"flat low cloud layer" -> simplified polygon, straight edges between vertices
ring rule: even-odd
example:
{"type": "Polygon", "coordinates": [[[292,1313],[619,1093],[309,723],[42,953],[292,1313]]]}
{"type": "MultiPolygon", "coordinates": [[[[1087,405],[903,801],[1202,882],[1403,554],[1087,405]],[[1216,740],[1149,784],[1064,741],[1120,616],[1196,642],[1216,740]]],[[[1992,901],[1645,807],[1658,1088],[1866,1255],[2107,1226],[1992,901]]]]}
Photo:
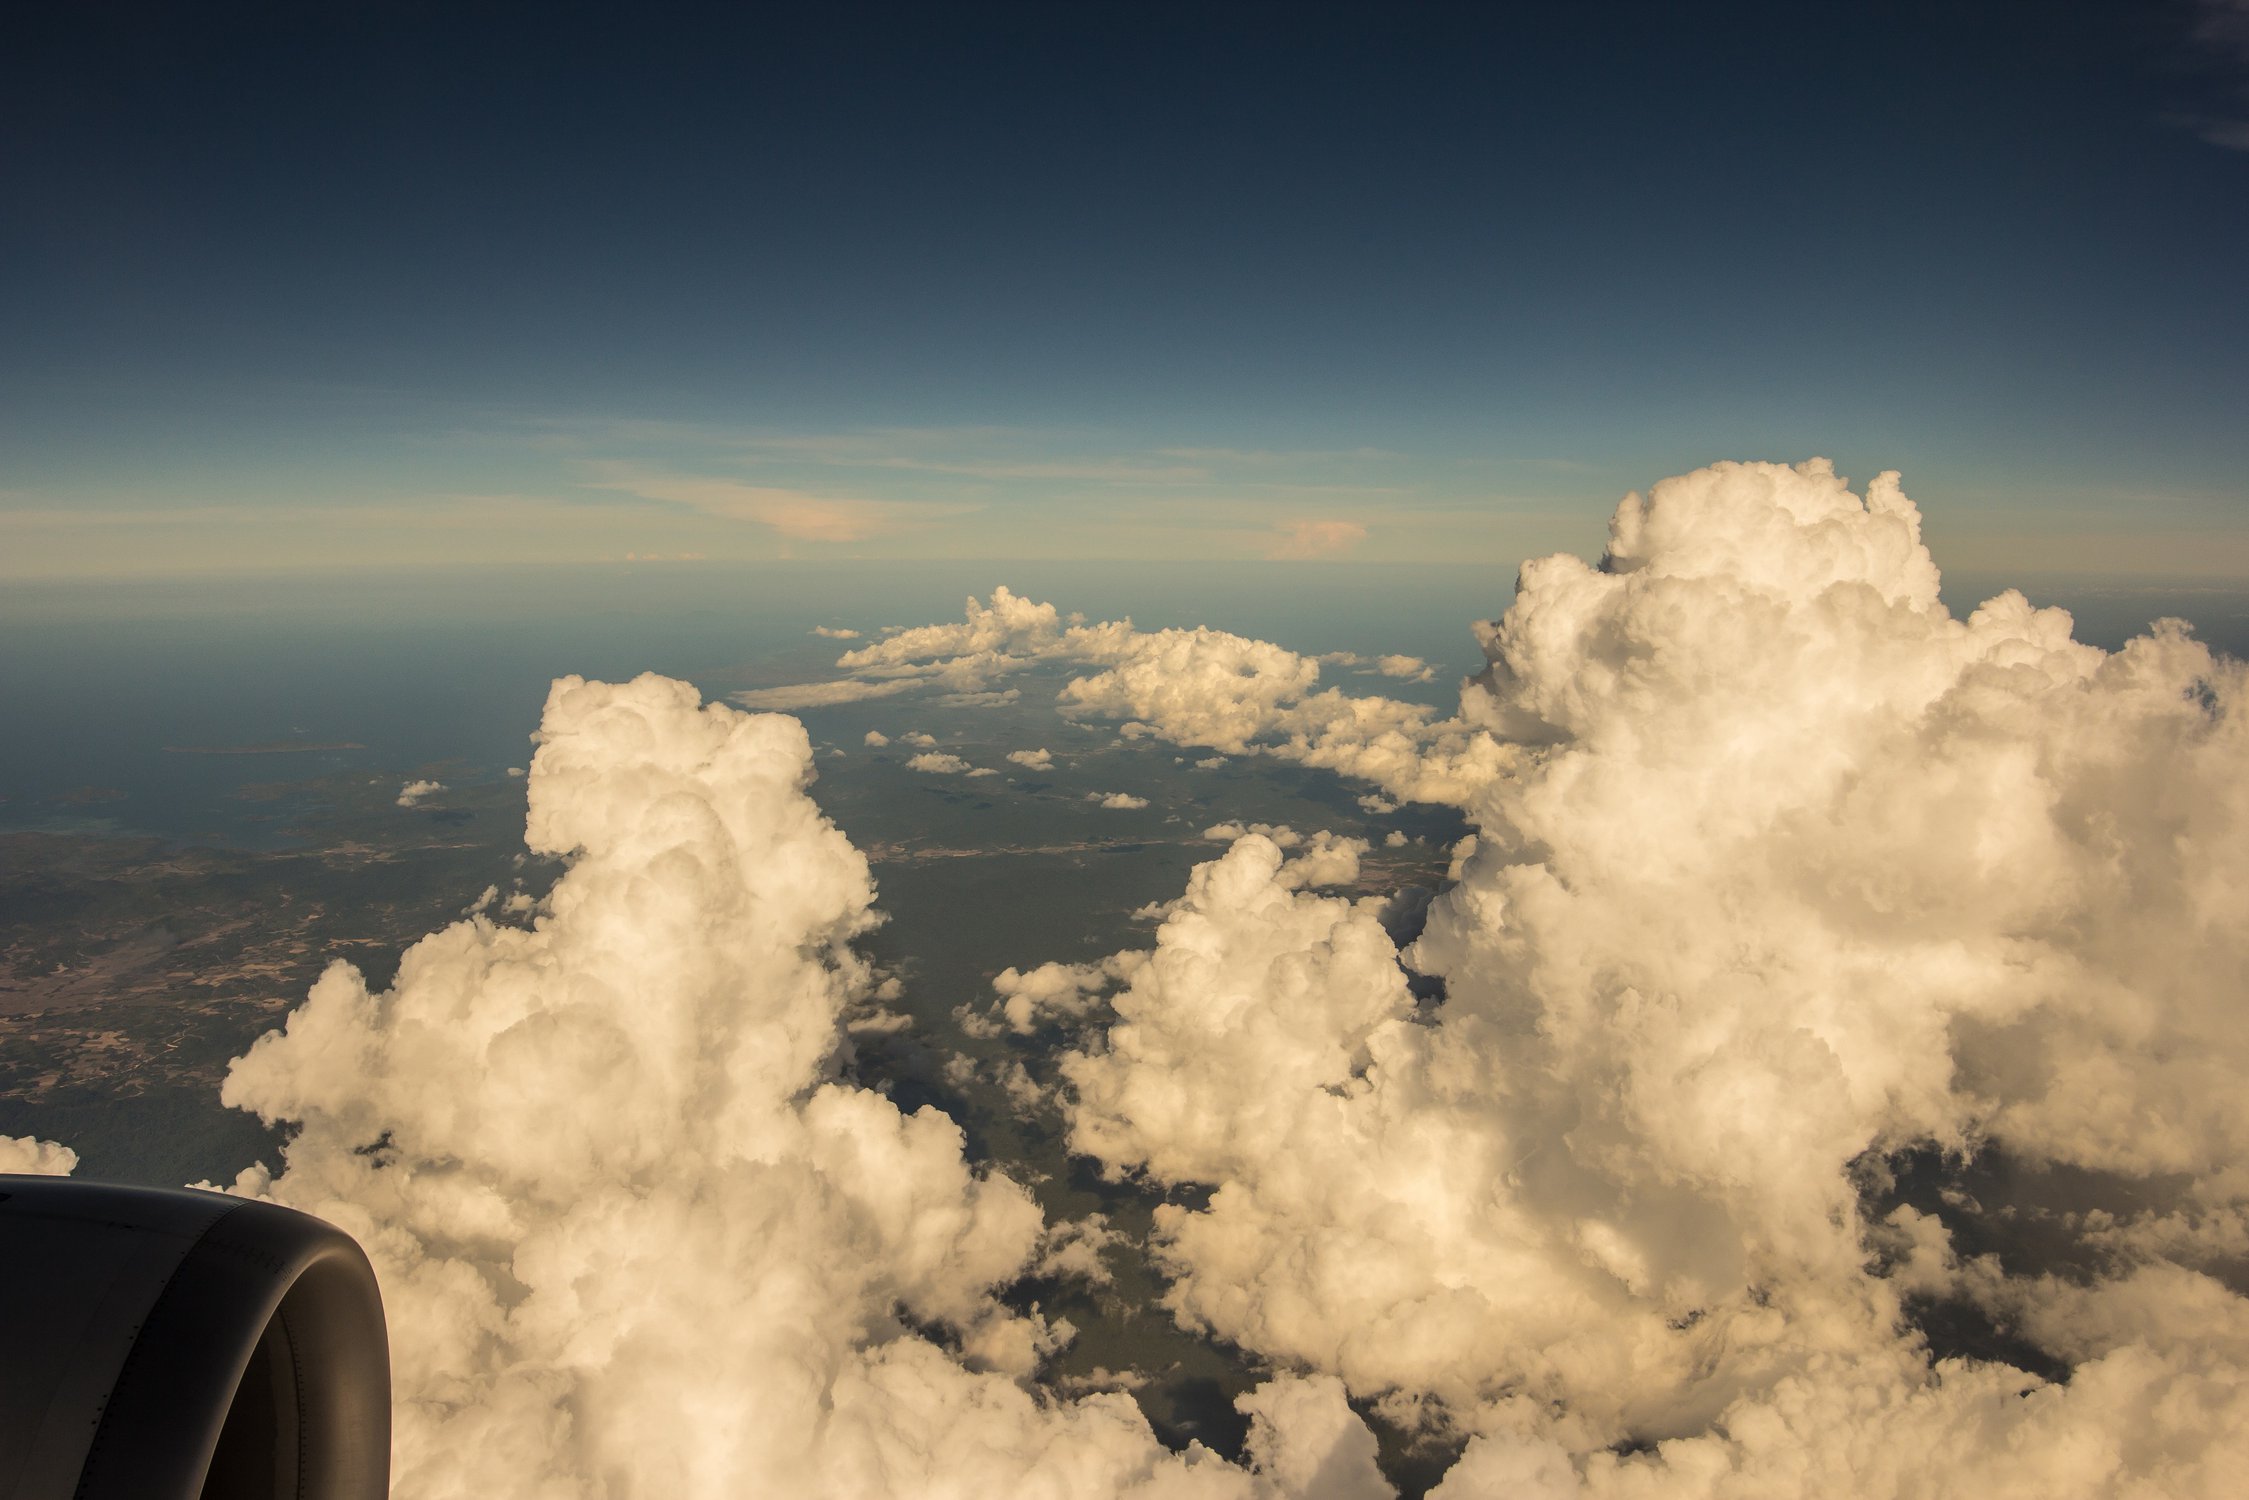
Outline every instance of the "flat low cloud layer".
{"type": "Polygon", "coordinates": [[[848,678],[818,683],[784,685],[740,691],[733,695],[736,702],[750,708],[771,711],[788,711],[816,707],[826,707],[890,696],[918,687],[919,683],[907,679],[875,680],[848,678]]]}
{"type": "MultiPolygon", "coordinates": [[[[2072,640],[2069,618],[2006,593],[1956,620],[1894,475],[1856,495],[1819,462],[1712,467],[1623,502],[1603,561],[1532,561],[1454,714],[1321,688],[1317,660],[1226,633],[1083,625],[1001,590],[961,622],[904,630],[846,656],[845,669],[967,690],[1036,659],[1083,663],[1060,703],[1178,744],[1335,768],[1382,796],[1452,802],[1476,828],[1408,946],[1397,903],[1342,896],[1368,846],[1330,833],[1225,823],[1144,949],[1000,974],[987,1034],[1065,1039],[1022,1054],[1060,1098],[1072,1149],[1104,1172],[1185,1187],[1154,1221],[1166,1312],[1285,1371],[1250,1395],[1247,1465],[1164,1451],[1125,1394],[1057,1400],[1029,1379],[1063,1332],[997,1301],[1057,1237],[1016,1183],[969,1168],[950,1120],[835,1081],[841,1015],[872,988],[853,940],[877,920],[865,862],[809,798],[810,745],[793,720],[704,704],[685,683],[556,683],[530,774],[529,846],[572,862],[528,927],[471,918],[422,940],[380,994],[342,963],[229,1076],[228,1102],[301,1125],[281,1173],[236,1185],[333,1218],[368,1244],[392,1316],[399,1394],[398,1495],[1384,1495],[1371,1436],[1345,1397],[1466,1443],[1442,1499],[2222,1495],[2248,1470],[2249,1034],[2239,1025],[2249,883],[2249,675],[2167,622],[2113,655],[2072,640]],[[2105,1187],[2101,1206],[2054,1211],[1954,1186],[1909,1203],[1911,1175],[1991,1162],[2105,1187]],[[1933,1349],[1924,1327],[1991,1330],[1933,1349]],[[1993,1235],[2032,1224],[2042,1249],[1993,1235]]],[[[0,1158],[67,1171],[67,1152],[7,1140],[0,1158]]]]}

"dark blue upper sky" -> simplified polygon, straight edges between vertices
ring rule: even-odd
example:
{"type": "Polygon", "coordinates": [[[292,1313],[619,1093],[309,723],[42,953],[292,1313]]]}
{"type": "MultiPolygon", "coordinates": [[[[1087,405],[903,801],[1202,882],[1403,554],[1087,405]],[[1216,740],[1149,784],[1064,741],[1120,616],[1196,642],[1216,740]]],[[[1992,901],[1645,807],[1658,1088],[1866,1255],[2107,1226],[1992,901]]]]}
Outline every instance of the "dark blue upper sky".
{"type": "MultiPolygon", "coordinates": [[[[2100,517],[2151,504],[2181,533],[2241,535],[2249,441],[2249,134],[2239,127],[2249,55],[2224,5],[1819,5],[755,7],[52,7],[18,16],[1,59],[0,492],[58,526],[65,510],[575,493],[593,462],[709,474],[877,505],[1000,502],[931,488],[922,450],[815,474],[689,447],[905,429],[986,432],[970,464],[985,485],[1065,476],[1083,504],[1086,455],[1375,448],[1397,459],[1399,507],[1575,504],[1568,484],[1525,485],[1511,462],[1581,473],[1602,497],[1710,458],[1836,456],[1854,474],[1894,465],[1995,514],[2100,517]],[[676,424],[680,442],[650,448],[634,424],[676,424]],[[577,478],[535,466],[569,444],[577,478]]],[[[1298,512],[1329,473],[1308,459],[1279,476],[1298,512]]],[[[1193,481],[1222,505],[1250,505],[1232,471],[1193,481]]],[[[600,492],[678,506],[637,479],[600,492]]]]}

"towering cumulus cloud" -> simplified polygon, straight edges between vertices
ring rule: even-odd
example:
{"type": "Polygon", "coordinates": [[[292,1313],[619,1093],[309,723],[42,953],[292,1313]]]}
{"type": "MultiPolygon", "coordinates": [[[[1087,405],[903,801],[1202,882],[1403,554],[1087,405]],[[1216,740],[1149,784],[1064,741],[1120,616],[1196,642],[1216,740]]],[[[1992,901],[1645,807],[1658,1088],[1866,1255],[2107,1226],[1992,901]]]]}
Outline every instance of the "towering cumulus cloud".
{"type": "MultiPolygon", "coordinates": [[[[1483,634],[1490,669],[1464,690],[1459,729],[1442,729],[1438,753],[1489,774],[1447,777],[1479,837],[1405,959],[1445,985],[1441,1004],[1416,1004],[1373,905],[1320,895],[1258,834],[1197,871],[1153,948],[1084,971],[1109,1004],[1072,1003],[1082,1040],[1064,1060],[1072,1145],[1114,1171],[1213,1186],[1206,1207],[1160,1209],[1156,1235],[1175,1315],[1288,1366],[1329,1372],[1396,1411],[1473,1436],[1443,1496],[2219,1495],[2249,1471],[2249,1304],[2233,1290],[2249,1244],[2249,1030],[2240,1023],[2249,955],[2249,680],[2168,622],[2113,655],[2073,641],[2068,616],[2006,593],[1956,620],[1895,475],[1856,495],[1822,462],[1712,467],[1624,501],[1598,567],[1564,556],[1525,565],[1514,606],[1483,634]],[[1941,1219],[1882,1192],[1912,1150],[2114,1188],[2099,1210],[2046,1213],[2044,1253],[1968,1254],[1941,1219]],[[1930,1304],[1967,1309],[1994,1337],[1935,1360],[1915,1319],[1930,1304]]],[[[1220,748],[1307,745],[1290,693],[1257,729],[1173,711],[1163,721],[1220,748]]],[[[1065,690],[1070,702],[1144,714],[1130,661],[1065,690]]],[[[1442,790],[1380,755],[1340,766],[1422,795],[1442,790]]]]}
{"type": "Polygon", "coordinates": [[[874,923],[868,865],[807,797],[811,750],[794,720],[704,705],[688,685],[651,676],[623,685],[557,681],[530,770],[528,844],[571,863],[528,928],[472,918],[429,936],[406,953],[393,988],[373,994],[349,965],[335,964],[286,1024],[235,1063],[226,1101],[301,1125],[279,1177],[248,1172],[235,1188],[323,1214],[360,1237],[379,1271],[393,1333],[399,1496],[1383,1495],[1372,1442],[1332,1377],[1278,1379],[1245,1397],[1253,1469],[1162,1449],[1126,1395],[1054,1403],[1019,1381],[1065,1332],[1004,1310],[992,1293],[1033,1261],[1043,1229],[1038,1209],[1015,1183],[965,1166],[959,1130],[932,1109],[905,1116],[883,1097],[835,1080],[840,1013],[869,983],[849,940],[874,923]]]}

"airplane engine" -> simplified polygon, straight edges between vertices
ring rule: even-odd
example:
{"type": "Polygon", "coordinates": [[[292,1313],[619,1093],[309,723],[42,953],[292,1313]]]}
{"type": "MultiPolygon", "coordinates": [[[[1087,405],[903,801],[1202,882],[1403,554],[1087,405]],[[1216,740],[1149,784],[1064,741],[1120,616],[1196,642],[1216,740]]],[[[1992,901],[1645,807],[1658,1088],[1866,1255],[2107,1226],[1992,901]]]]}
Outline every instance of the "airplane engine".
{"type": "Polygon", "coordinates": [[[381,1302],[371,1266],[353,1238],[317,1218],[273,1205],[202,1191],[169,1191],[42,1176],[0,1175],[0,1500],[383,1500],[389,1481],[389,1360],[381,1302]]]}

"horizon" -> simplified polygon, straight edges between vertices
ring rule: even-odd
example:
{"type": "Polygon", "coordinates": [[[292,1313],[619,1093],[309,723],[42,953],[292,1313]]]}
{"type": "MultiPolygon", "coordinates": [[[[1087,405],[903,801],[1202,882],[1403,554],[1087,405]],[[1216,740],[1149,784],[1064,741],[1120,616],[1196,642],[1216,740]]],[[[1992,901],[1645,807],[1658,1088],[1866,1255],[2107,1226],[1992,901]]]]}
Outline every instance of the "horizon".
{"type": "MultiPolygon", "coordinates": [[[[107,0],[27,13],[0,50],[0,1170],[179,1188],[314,1214],[362,1247],[388,1328],[391,1490],[398,1500],[804,1495],[809,1500],[2087,1500],[2232,1492],[2249,1444],[2249,0],[1306,6],[1268,0],[647,8],[107,0]]],[[[63,1474],[113,1434],[53,1417],[33,1471],[63,1474]]]]}
{"type": "Polygon", "coordinates": [[[2249,310],[2236,270],[2249,245],[2249,45],[2231,4],[1841,8],[1343,11],[883,7],[620,23],[595,7],[337,16],[126,5],[39,17],[0,64],[11,225],[1,232],[0,567],[11,580],[95,574],[675,556],[1331,557],[1419,562],[1588,550],[1619,496],[1716,460],[1831,460],[1861,483],[1900,469],[1952,567],[2249,579],[2249,453],[2237,397],[2249,384],[2249,310]]]}

